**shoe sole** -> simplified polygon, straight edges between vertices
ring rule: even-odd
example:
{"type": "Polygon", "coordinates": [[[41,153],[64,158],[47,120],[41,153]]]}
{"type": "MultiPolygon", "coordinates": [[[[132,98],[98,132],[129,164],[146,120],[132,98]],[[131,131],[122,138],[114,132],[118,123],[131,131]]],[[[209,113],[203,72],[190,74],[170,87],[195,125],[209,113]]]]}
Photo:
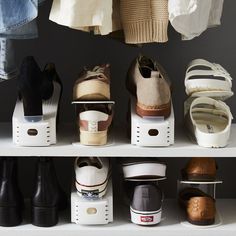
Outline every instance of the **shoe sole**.
{"type": "Polygon", "coordinates": [[[104,196],[106,193],[109,180],[109,176],[105,182],[98,185],[93,185],[89,186],[83,185],[80,183],[76,181],[75,184],[77,191],[78,195],[81,197],[88,198],[92,198],[92,199],[96,198],[100,198],[104,196]]]}
{"type": "Polygon", "coordinates": [[[156,178],[165,177],[166,175],[166,167],[164,164],[158,163],[128,163],[124,165],[123,166],[124,179],[137,178],[156,178]]]}
{"type": "Polygon", "coordinates": [[[39,207],[33,206],[31,210],[31,220],[33,225],[41,227],[51,227],[57,224],[58,222],[58,208],[56,207],[39,207]]]}
{"type": "Polygon", "coordinates": [[[110,100],[110,85],[101,81],[93,80],[88,80],[90,81],[85,81],[80,83],[75,86],[74,93],[73,98],[74,96],[74,100],[99,100],[110,100]]]}
{"type": "Polygon", "coordinates": [[[213,218],[214,219],[203,220],[199,221],[198,219],[198,221],[192,220],[189,218],[187,218],[188,222],[194,225],[197,225],[202,226],[211,225],[215,223],[215,219],[213,218]]]}
{"type": "Polygon", "coordinates": [[[22,212],[20,208],[14,207],[0,207],[0,226],[7,227],[12,227],[20,225],[22,221],[22,212]]]}
{"type": "Polygon", "coordinates": [[[216,180],[216,176],[215,175],[201,174],[183,174],[183,178],[188,181],[201,181],[199,182],[204,181],[202,182],[207,181],[214,181],[216,180]]]}
{"type": "Polygon", "coordinates": [[[138,211],[131,208],[133,207],[130,207],[131,220],[134,224],[141,225],[155,225],[161,222],[162,209],[161,209],[157,211],[143,212],[145,211],[138,211]]]}
{"type": "Polygon", "coordinates": [[[226,147],[228,144],[228,142],[220,143],[222,144],[209,143],[205,142],[206,140],[197,139],[193,132],[186,126],[185,127],[186,133],[191,142],[196,144],[201,147],[208,148],[213,148],[217,149],[226,147]]]}
{"type": "Polygon", "coordinates": [[[80,130],[80,143],[84,145],[89,145],[87,146],[94,145],[99,146],[107,144],[107,130],[104,131],[92,132],[80,130]]]}
{"type": "Polygon", "coordinates": [[[143,117],[154,116],[158,116],[162,117],[167,118],[170,116],[171,112],[171,103],[165,104],[158,107],[154,106],[146,106],[137,102],[136,107],[136,112],[139,116],[143,117]]]}

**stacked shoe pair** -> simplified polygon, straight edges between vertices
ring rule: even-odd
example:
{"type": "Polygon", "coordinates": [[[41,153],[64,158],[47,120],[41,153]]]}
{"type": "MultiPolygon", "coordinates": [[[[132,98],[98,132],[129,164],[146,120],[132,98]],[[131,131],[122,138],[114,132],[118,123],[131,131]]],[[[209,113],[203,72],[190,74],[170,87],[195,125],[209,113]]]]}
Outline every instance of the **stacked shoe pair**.
{"type": "Polygon", "coordinates": [[[126,86],[131,94],[131,109],[129,109],[130,114],[128,115],[131,134],[131,143],[140,146],[151,146],[155,147],[160,146],[168,146],[174,143],[174,113],[172,107],[170,82],[167,74],[160,64],[152,59],[142,55],[141,55],[132,62],[127,74],[126,86]]]}
{"type": "Polygon", "coordinates": [[[215,196],[213,196],[206,191],[200,190],[201,184],[207,183],[210,184],[210,183],[214,184],[216,180],[216,174],[217,166],[215,160],[212,158],[192,158],[188,163],[186,167],[182,171],[182,179],[185,181],[190,181],[192,184],[188,187],[182,189],[179,193],[179,201],[180,205],[185,211],[188,222],[195,225],[210,225],[214,224],[215,220],[216,212],[215,200],[215,196]],[[198,187],[193,187],[195,182],[198,187]]]}
{"type": "Polygon", "coordinates": [[[196,59],[191,62],[187,69],[185,79],[186,92],[189,98],[186,102],[185,109],[185,125],[189,132],[191,138],[197,142],[199,146],[218,148],[227,146],[230,136],[230,130],[233,117],[228,106],[223,101],[232,96],[233,96],[232,87],[232,79],[230,75],[221,65],[209,62],[202,59],[196,59]]]}
{"type": "Polygon", "coordinates": [[[112,107],[110,99],[110,64],[106,64],[89,68],[84,68],[82,72],[80,73],[79,78],[75,83],[73,90],[73,97],[74,103],[78,103],[78,110],[77,125],[79,129],[80,139],[80,143],[84,145],[105,145],[107,141],[108,130],[112,122],[113,114],[112,107]]]}
{"type": "Polygon", "coordinates": [[[45,67],[42,71],[32,56],[29,56],[25,58],[24,57],[17,80],[18,86],[19,97],[16,104],[12,118],[12,125],[13,141],[16,145],[23,146],[48,146],[57,142],[56,136],[56,130],[59,113],[59,107],[62,91],[62,84],[58,75],[54,63],[47,63],[45,67]]]}
{"type": "MultiPolygon", "coordinates": [[[[67,198],[65,194],[62,190],[58,182],[54,166],[51,158],[39,158],[37,164],[35,175],[35,181],[33,194],[31,200],[31,220],[32,224],[41,227],[48,227],[56,225],[58,221],[58,212],[65,209],[67,205],[67,198]]],[[[18,171],[16,158],[9,157],[7,158],[1,158],[0,161],[0,226],[10,227],[19,225],[22,221],[23,217],[23,211],[25,208],[24,199],[18,185],[18,178],[17,173],[18,171]]]]}
{"type": "Polygon", "coordinates": [[[123,160],[121,164],[122,166],[126,189],[125,191],[128,193],[128,197],[130,201],[130,212],[131,220],[134,224],[141,225],[155,225],[160,223],[162,214],[163,193],[161,189],[158,185],[158,180],[164,179],[166,175],[166,165],[160,162],[154,158],[128,158],[127,160],[123,160]]]}

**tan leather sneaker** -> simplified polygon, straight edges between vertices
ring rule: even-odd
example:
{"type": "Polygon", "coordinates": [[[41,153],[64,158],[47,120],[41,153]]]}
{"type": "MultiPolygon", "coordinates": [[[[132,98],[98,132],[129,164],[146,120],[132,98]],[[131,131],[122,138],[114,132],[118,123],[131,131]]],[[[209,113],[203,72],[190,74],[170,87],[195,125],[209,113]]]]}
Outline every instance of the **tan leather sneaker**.
{"type": "Polygon", "coordinates": [[[78,112],[77,122],[77,126],[79,129],[80,139],[80,143],[84,145],[105,145],[107,142],[108,131],[110,126],[111,126],[113,116],[113,112],[112,107],[108,104],[83,104],[78,112]]]}
{"type": "Polygon", "coordinates": [[[80,73],[79,78],[75,83],[73,90],[73,99],[78,101],[79,100],[87,101],[102,100],[110,100],[110,65],[108,64],[103,64],[105,65],[96,66],[90,69],[84,68],[82,72],[80,73]]]}
{"type": "Polygon", "coordinates": [[[171,109],[171,92],[167,74],[161,66],[156,62],[151,59],[144,56],[140,56],[134,60],[130,67],[128,72],[126,84],[127,88],[133,95],[137,97],[136,113],[141,117],[148,116],[162,116],[166,118],[170,115],[171,109]]]}
{"type": "Polygon", "coordinates": [[[187,188],[183,190],[182,190],[179,195],[179,201],[182,207],[184,207],[185,211],[186,211],[187,219],[191,224],[198,225],[209,225],[214,224],[216,211],[214,198],[213,198],[200,190],[195,188],[187,188]]]}
{"type": "Polygon", "coordinates": [[[202,158],[194,157],[196,158],[191,158],[189,162],[188,162],[186,166],[182,171],[182,178],[186,180],[193,181],[214,181],[216,178],[217,165],[215,160],[212,158],[202,158]]]}

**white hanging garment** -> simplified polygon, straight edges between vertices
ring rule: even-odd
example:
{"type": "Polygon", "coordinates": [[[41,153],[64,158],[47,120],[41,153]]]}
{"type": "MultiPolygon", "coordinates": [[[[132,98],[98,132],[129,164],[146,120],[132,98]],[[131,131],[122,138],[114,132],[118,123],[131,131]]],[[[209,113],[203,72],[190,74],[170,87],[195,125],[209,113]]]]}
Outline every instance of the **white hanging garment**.
{"type": "Polygon", "coordinates": [[[62,25],[72,28],[85,31],[93,31],[97,34],[105,35],[109,33],[120,29],[121,27],[119,20],[119,4],[119,0],[59,0],[54,0],[52,6],[49,18],[50,20],[62,25]]]}
{"type": "Polygon", "coordinates": [[[221,18],[223,7],[224,0],[169,0],[168,4],[169,18],[170,21],[175,30],[181,34],[183,40],[190,40],[202,34],[207,28],[217,26],[221,24],[221,18]]]}

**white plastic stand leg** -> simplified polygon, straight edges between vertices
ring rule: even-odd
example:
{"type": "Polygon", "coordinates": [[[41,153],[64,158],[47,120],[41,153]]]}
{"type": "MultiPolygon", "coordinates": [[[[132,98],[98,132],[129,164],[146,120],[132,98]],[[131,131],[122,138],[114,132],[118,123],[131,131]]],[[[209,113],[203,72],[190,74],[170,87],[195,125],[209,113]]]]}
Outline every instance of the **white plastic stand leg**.
{"type": "Polygon", "coordinates": [[[131,143],[135,145],[142,146],[169,146],[173,144],[174,144],[174,134],[175,130],[174,123],[175,123],[173,106],[171,108],[171,114],[168,118],[164,119],[164,117],[147,117],[143,118],[137,115],[135,111],[135,100],[132,100],[131,105],[131,143]]]}
{"type": "Polygon", "coordinates": [[[71,193],[71,222],[78,224],[85,225],[103,225],[113,221],[113,200],[112,181],[110,180],[107,191],[106,195],[103,198],[99,199],[91,200],[83,198],[79,196],[74,187],[71,193]]]}
{"type": "Polygon", "coordinates": [[[17,100],[15,108],[12,119],[13,133],[13,141],[16,145],[23,146],[48,146],[56,143],[56,121],[60,96],[61,88],[59,84],[54,82],[54,92],[51,98],[43,103],[43,117],[41,121],[35,122],[31,122],[25,119],[24,115],[23,106],[23,101],[17,100]]]}

